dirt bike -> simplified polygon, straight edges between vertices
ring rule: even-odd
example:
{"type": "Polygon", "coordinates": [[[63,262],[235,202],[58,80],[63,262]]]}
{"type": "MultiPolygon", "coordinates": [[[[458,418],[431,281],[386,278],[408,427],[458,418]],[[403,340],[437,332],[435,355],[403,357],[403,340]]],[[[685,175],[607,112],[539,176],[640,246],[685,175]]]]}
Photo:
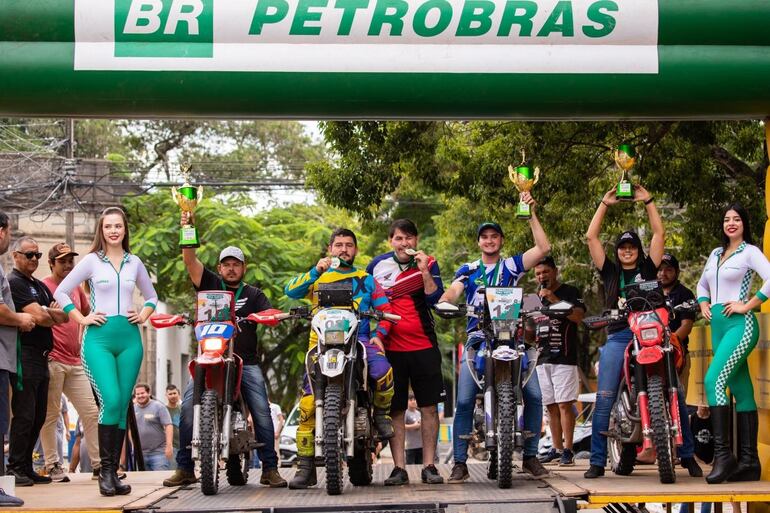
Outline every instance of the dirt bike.
{"type": "Polygon", "coordinates": [[[625,351],[623,374],[616,399],[611,411],[608,432],[608,451],[612,467],[616,472],[620,468],[633,468],[636,457],[636,446],[641,444],[645,449],[654,448],[657,453],[659,479],[661,483],[672,483],[676,482],[675,463],[675,448],[683,444],[682,431],[682,420],[679,413],[677,362],[683,358],[681,347],[674,340],[668,327],[670,316],[685,311],[696,312],[700,310],[695,299],[672,308],[667,301],[660,283],[656,281],[644,281],[625,286],[625,301],[621,300],[620,308],[606,311],[601,316],[587,317],[582,321],[590,329],[601,329],[614,320],[627,319],[633,336],[625,351]]]}
{"type": "Polygon", "coordinates": [[[213,495],[218,493],[220,460],[225,460],[229,485],[240,486],[247,484],[251,451],[263,445],[256,442],[253,429],[247,422],[249,411],[240,389],[243,362],[234,351],[234,341],[240,322],[253,322],[254,313],[243,319],[235,317],[235,302],[233,293],[229,291],[198,291],[195,320],[191,322],[184,315],[156,314],[150,317],[151,324],[157,329],[193,324],[198,346],[198,356],[188,364],[193,380],[193,430],[191,447],[192,459],[199,468],[202,494],[213,495]]]}
{"type": "Polygon", "coordinates": [[[255,317],[256,322],[270,326],[287,319],[311,319],[311,328],[318,338],[317,346],[307,352],[305,360],[306,371],[315,399],[315,456],[323,460],[326,471],[326,490],[329,495],[342,494],[344,481],[343,462],[347,462],[349,479],[354,486],[366,486],[372,483],[372,457],[379,441],[374,422],[373,388],[369,384],[365,345],[358,338],[359,323],[370,319],[398,321],[400,316],[374,310],[365,312],[357,311],[353,301],[353,284],[349,281],[343,282],[318,284],[316,291],[318,306],[314,309],[303,307],[294,308],[287,312],[276,310],[265,311],[255,317]]]}
{"type": "Polygon", "coordinates": [[[530,375],[535,372],[536,359],[529,365],[523,330],[526,318],[533,316],[566,317],[572,313],[572,304],[562,301],[544,308],[537,298],[527,310],[522,309],[523,290],[516,287],[489,287],[480,290],[485,302],[478,309],[472,306],[440,303],[433,308],[440,317],[450,319],[454,318],[475,317],[479,319],[479,327],[484,334],[484,343],[479,347],[466,346],[466,361],[472,377],[482,392],[483,399],[475,404],[473,429],[470,434],[456,434],[473,442],[483,442],[490,455],[488,477],[497,480],[499,488],[510,488],[512,484],[514,450],[523,448],[525,439],[540,434],[526,432],[520,428],[517,420],[519,407],[523,406],[523,389],[530,375]]]}

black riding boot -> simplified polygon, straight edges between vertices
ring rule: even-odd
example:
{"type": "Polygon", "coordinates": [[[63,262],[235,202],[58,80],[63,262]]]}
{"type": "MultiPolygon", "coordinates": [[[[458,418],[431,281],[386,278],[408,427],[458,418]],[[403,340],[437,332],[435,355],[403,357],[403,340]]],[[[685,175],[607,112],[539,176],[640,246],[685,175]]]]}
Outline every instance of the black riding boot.
{"type": "Polygon", "coordinates": [[[761,466],[757,450],[758,422],[758,415],[756,410],[749,412],[737,412],[737,419],[739,443],[740,444],[738,466],[735,471],[727,480],[732,482],[741,481],[759,481],[761,474],[761,466]]]}
{"type": "Polygon", "coordinates": [[[730,410],[729,406],[718,406],[714,407],[710,407],[712,425],[714,440],[714,458],[712,471],[706,478],[707,483],[712,484],[716,484],[724,482],[735,471],[737,464],[731,450],[729,433],[730,425],[730,410]]]}
{"type": "Polygon", "coordinates": [[[314,456],[299,456],[297,459],[297,470],[294,477],[289,484],[289,489],[304,489],[317,484],[315,460],[314,456]]]}
{"type": "Polygon", "coordinates": [[[115,495],[128,495],[131,491],[131,485],[126,485],[121,483],[118,474],[120,464],[120,460],[123,444],[125,437],[125,429],[119,429],[116,425],[116,434],[113,449],[113,464],[112,473],[114,480],[115,495]]]}
{"type": "Polygon", "coordinates": [[[98,424],[98,436],[100,460],[100,467],[98,481],[100,494],[104,496],[114,496],[116,492],[113,476],[113,454],[114,440],[117,428],[117,425],[108,425],[98,424]]]}

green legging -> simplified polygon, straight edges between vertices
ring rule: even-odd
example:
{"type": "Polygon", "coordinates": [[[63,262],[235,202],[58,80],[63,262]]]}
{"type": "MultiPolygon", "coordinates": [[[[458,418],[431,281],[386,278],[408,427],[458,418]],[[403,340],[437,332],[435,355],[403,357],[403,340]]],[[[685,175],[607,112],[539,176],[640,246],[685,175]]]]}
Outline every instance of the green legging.
{"type": "Polygon", "coordinates": [[[124,430],[126,426],[126,415],[143,357],[143,347],[138,326],[130,323],[125,316],[109,316],[103,326],[89,326],[86,331],[82,349],[82,359],[84,368],[90,382],[96,393],[100,403],[99,414],[99,423],[106,425],[117,425],[124,430]]]}
{"type": "Polygon", "coordinates": [[[729,404],[726,390],[727,386],[736,400],[736,411],[741,412],[755,411],[757,408],[754,398],[754,392],[747,361],[749,355],[758,342],[759,334],[758,323],[754,314],[750,312],[744,315],[734,314],[728,317],[723,314],[723,304],[711,305],[711,335],[713,358],[706,373],[704,382],[709,406],[725,406],[729,404]]]}

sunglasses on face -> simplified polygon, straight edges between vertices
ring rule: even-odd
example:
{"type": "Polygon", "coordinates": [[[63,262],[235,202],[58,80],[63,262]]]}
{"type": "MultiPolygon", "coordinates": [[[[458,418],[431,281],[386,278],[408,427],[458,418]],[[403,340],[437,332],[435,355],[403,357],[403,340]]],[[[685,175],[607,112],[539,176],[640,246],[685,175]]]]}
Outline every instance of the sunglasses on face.
{"type": "Polygon", "coordinates": [[[33,257],[39,260],[42,256],[42,252],[31,252],[33,251],[27,252],[19,252],[17,251],[16,253],[23,255],[29,260],[33,260],[33,257]]]}

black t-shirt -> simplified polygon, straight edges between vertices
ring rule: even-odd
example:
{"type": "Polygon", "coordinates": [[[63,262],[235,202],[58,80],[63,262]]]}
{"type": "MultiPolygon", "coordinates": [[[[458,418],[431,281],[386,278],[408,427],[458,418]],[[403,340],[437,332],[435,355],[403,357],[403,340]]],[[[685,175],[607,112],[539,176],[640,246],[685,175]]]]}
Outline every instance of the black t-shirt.
{"type": "MultiPolygon", "coordinates": [[[[577,365],[578,335],[578,327],[576,323],[567,319],[563,320],[545,318],[537,322],[536,329],[537,339],[542,351],[538,360],[538,364],[545,363],[564,365],[577,365]]],[[[577,308],[586,310],[580,290],[568,284],[560,284],[559,288],[553,291],[557,298],[572,304],[577,308]]]]}
{"type": "Polygon", "coordinates": [[[697,457],[706,463],[711,463],[714,456],[714,441],[712,425],[710,417],[705,419],[700,418],[697,414],[692,414],[690,421],[690,426],[694,439],[694,452],[697,457]]]}
{"type": "MultiPolygon", "coordinates": [[[[610,309],[616,309],[618,300],[621,295],[621,270],[620,265],[606,257],[604,264],[599,271],[604,288],[606,300],[605,308],[610,309]]],[[[626,285],[635,282],[657,279],[657,270],[655,265],[648,255],[644,257],[636,269],[628,270],[622,269],[623,281],[626,285]]],[[[627,319],[623,319],[610,323],[607,327],[608,334],[620,331],[628,327],[627,319]]]]}
{"type": "MultiPolygon", "coordinates": [[[[257,327],[255,323],[244,322],[240,324],[240,332],[235,338],[234,352],[242,358],[244,365],[255,365],[259,363],[257,352],[257,327]]],[[[235,313],[237,317],[245,317],[250,314],[260,312],[271,308],[271,304],[260,288],[245,284],[240,296],[236,302],[235,313]]],[[[197,290],[227,290],[237,294],[238,287],[230,287],[225,285],[221,277],[213,272],[204,268],[200,284],[197,290]]]]}
{"type": "MultiPolygon", "coordinates": [[[[693,292],[678,281],[668,294],[668,297],[673,307],[690,300],[695,299],[693,292]]],[[[693,312],[677,312],[675,316],[671,317],[669,323],[669,327],[672,333],[680,328],[683,320],[687,319],[695,321],[697,315],[693,312]]],[[[688,351],[689,337],[685,337],[685,339],[680,341],[682,345],[685,355],[688,351]]]]}
{"type": "MultiPolygon", "coordinates": [[[[23,375],[28,376],[48,376],[47,355],[53,348],[53,333],[51,328],[36,325],[30,332],[21,332],[21,356],[23,375]]],[[[17,312],[23,312],[24,307],[34,303],[47,307],[54,301],[53,296],[43,282],[33,277],[31,279],[15,269],[8,276],[10,286],[15,307],[17,312]]]]}

